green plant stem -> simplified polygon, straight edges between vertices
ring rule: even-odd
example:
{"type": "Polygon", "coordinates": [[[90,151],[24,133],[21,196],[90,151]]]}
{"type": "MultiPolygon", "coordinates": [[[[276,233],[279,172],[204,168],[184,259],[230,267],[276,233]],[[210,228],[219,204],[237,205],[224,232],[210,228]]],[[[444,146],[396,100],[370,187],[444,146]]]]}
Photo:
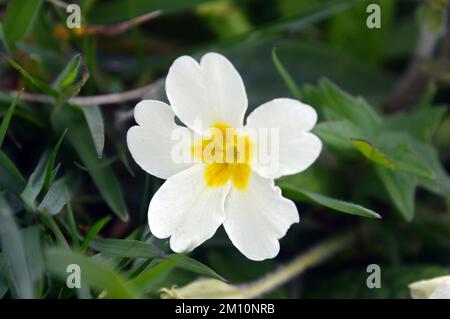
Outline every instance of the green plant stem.
{"type": "Polygon", "coordinates": [[[243,298],[254,298],[262,295],[272,290],[308,269],[321,263],[333,255],[347,247],[353,242],[354,238],[353,233],[336,237],[318,245],[307,252],[297,257],[291,262],[279,270],[263,279],[251,284],[243,286],[241,291],[243,298]]]}

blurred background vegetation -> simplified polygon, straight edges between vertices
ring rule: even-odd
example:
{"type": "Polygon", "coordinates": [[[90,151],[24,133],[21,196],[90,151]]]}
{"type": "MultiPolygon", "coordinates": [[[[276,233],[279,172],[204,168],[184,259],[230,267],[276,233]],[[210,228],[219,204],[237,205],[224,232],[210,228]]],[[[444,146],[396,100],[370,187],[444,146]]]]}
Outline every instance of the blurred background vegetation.
{"type": "Polygon", "coordinates": [[[445,0],[347,0],[154,0],[70,1],[81,5],[82,29],[66,28],[66,2],[59,0],[0,0],[0,30],[1,46],[0,71],[0,298],[41,298],[158,297],[161,288],[187,284],[202,276],[224,279],[233,284],[248,283],[269,274],[318,242],[346,232],[356,233],[356,239],[336,256],[265,295],[278,298],[409,298],[408,284],[415,280],[448,274],[450,258],[450,180],[447,172],[450,166],[450,116],[447,105],[450,95],[450,41],[446,25],[449,1],[445,0]],[[125,143],[126,130],[133,124],[132,111],[136,102],[144,98],[165,100],[164,77],[173,59],[184,54],[199,57],[207,51],[217,51],[228,57],[240,72],[246,85],[251,110],[265,101],[278,97],[295,97],[315,107],[319,114],[319,124],[314,130],[325,144],[318,162],[305,172],[277,181],[286,196],[297,201],[301,219],[281,241],[281,252],[277,258],[262,262],[250,262],[232,246],[223,229],[188,256],[171,254],[166,240],[156,240],[148,231],[146,214],[149,201],[163,181],[146,174],[131,159],[125,143]],[[73,263],[81,265],[83,282],[81,290],[66,288],[66,266],[73,263]],[[366,287],[366,266],[375,263],[382,267],[382,286],[379,290],[366,287]],[[366,27],[367,7],[372,2],[381,7],[381,29],[366,27]],[[371,219],[376,211],[383,219],[371,219]]]}

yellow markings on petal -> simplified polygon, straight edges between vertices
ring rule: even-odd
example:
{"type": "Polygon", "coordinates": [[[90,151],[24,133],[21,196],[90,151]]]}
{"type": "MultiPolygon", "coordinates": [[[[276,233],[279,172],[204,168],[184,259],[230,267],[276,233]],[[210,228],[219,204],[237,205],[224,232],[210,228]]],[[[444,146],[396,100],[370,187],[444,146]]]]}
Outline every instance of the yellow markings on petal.
{"type": "Polygon", "coordinates": [[[204,176],[206,184],[211,187],[214,187],[221,186],[227,183],[230,178],[231,178],[232,174],[232,170],[229,164],[219,163],[212,163],[207,165],[204,176]]]}
{"type": "Polygon", "coordinates": [[[238,189],[245,189],[249,181],[251,170],[250,165],[246,164],[230,164],[233,166],[232,171],[232,180],[233,186],[237,188],[238,189]]]}
{"type": "Polygon", "coordinates": [[[207,164],[204,175],[204,179],[207,186],[212,187],[216,187],[224,185],[231,180],[233,186],[239,189],[245,189],[248,183],[251,171],[249,163],[252,155],[252,147],[251,142],[248,136],[238,134],[235,129],[224,123],[216,123],[211,129],[210,136],[201,139],[193,144],[191,149],[194,157],[207,164]]]}

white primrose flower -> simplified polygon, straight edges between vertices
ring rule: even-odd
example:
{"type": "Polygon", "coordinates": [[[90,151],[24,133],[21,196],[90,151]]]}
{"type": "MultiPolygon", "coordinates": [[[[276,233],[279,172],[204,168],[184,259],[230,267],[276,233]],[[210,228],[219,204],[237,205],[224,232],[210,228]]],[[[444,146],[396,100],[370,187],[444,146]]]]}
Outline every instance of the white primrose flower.
{"type": "Polygon", "coordinates": [[[274,179],[303,171],[309,167],[319,156],[323,144],[311,131],[317,120],[317,114],[313,108],[296,100],[285,98],[275,99],[260,106],[249,115],[244,126],[244,115],[247,109],[247,98],[243,81],[234,66],[222,54],[208,53],[202,57],[200,63],[188,56],[178,57],[170,68],[164,85],[170,105],[154,100],[143,100],[135,106],[134,116],[138,125],[130,128],[127,134],[127,145],[134,159],[140,167],[150,174],[166,180],[151,200],[148,211],[149,226],[152,234],[159,238],[170,238],[170,248],[176,252],[186,252],[192,250],[211,237],[222,224],[235,247],[249,259],[262,260],[275,257],[279,251],[279,241],[293,223],[299,222],[299,217],[295,204],[282,196],[280,189],[274,185],[274,179]],[[185,125],[181,126],[175,123],[175,116],[185,125]]]}
{"type": "Polygon", "coordinates": [[[410,284],[409,286],[412,298],[415,299],[450,299],[450,276],[447,275],[419,281],[410,284]]]}

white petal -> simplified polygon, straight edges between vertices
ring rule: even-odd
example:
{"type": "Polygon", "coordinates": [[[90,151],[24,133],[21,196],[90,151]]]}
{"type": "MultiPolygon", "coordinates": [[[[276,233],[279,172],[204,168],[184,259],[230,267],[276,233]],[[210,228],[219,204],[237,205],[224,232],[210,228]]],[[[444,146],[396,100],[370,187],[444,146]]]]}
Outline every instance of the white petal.
{"type": "Polygon", "coordinates": [[[247,98],[243,82],[239,74],[230,61],[220,54],[214,53],[208,53],[202,57],[200,65],[192,58],[188,56],[183,56],[175,60],[169,70],[166,80],[166,94],[174,111],[181,121],[200,134],[218,122],[225,123],[233,127],[242,127],[243,123],[243,117],[247,107],[247,98]]]}
{"type": "Polygon", "coordinates": [[[174,121],[175,115],[169,106],[165,103],[153,100],[144,100],[137,104],[134,111],[134,117],[139,126],[134,126],[129,129],[127,135],[127,144],[133,158],[140,167],[150,174],[165,179],[193,165],[193,159],[189,157],[185,158],[175,157],[172,151],[182,149],[183,154],[190,154],[191,141],[193,132],[186,128],[176,125],[174,121]],[[176,132],[178,136],[172,135],[176,132]]]}
{"type": "Polygon", "coordinates": [[[322,148],[322,144],[319,138],[313,134],[309,132],[314,126],[317,120],[317,112],[310,106],[302,103],[296,100],[285,98],[280,99],[275,99],[262,105],[254,110],[247,118],[246,130],[256,129],[258,136],[256,154],[252,166],[261,175],[268,178],[277,178],[284,175],[291,175],[306,170],[318,157],[322,148]],[[270,161],[260,154],[259,152],[264,152],[269,156],[270,161]],[[278,129],[278,135],[272,135],[272,129],[278,129]],[[261,129],[267,129],[269,133],[260,134],[261,129]],[[266,137],[271,135],[271,139],[266,137]]]}
{"type": "Polygon", "coordinates": [[[282,238],[286,233],[291,224],[299,222],[299,216],[296,208],[293,202],[283,197],[279,188],[275,186],[273,180],[266,179],[252,172],[248,186],[243,191],[232,187],[225,203],[225,211],[226,217],[224,223],[225,229],[233,244],[248,258],[257,261],[275,257],[279,251],[279,244],[278,239],[282,238]]]}
{"type": "Polygon", "coordinates": [[[229,183],[221,187],[207,187],[204,181],[205,164],[198,164],[171,177],[163,184],[153,197],[149,206],[148,216],[149,226],[152,234],[159,238],[166,238],[171,236],[170,243],[171,249],[176,252],[181,252],[190,251],[214,235],[217,229],[222,223],[224,219],[224,204],[225,198],[229,190],[229,183]]]}
{"type": "Polygon", "coordinates": [[[432,299],[450,299],[450,281],[448,281],[444,283],[439,285],[436,289],[430,296],[429,298],[432,299]]]}

